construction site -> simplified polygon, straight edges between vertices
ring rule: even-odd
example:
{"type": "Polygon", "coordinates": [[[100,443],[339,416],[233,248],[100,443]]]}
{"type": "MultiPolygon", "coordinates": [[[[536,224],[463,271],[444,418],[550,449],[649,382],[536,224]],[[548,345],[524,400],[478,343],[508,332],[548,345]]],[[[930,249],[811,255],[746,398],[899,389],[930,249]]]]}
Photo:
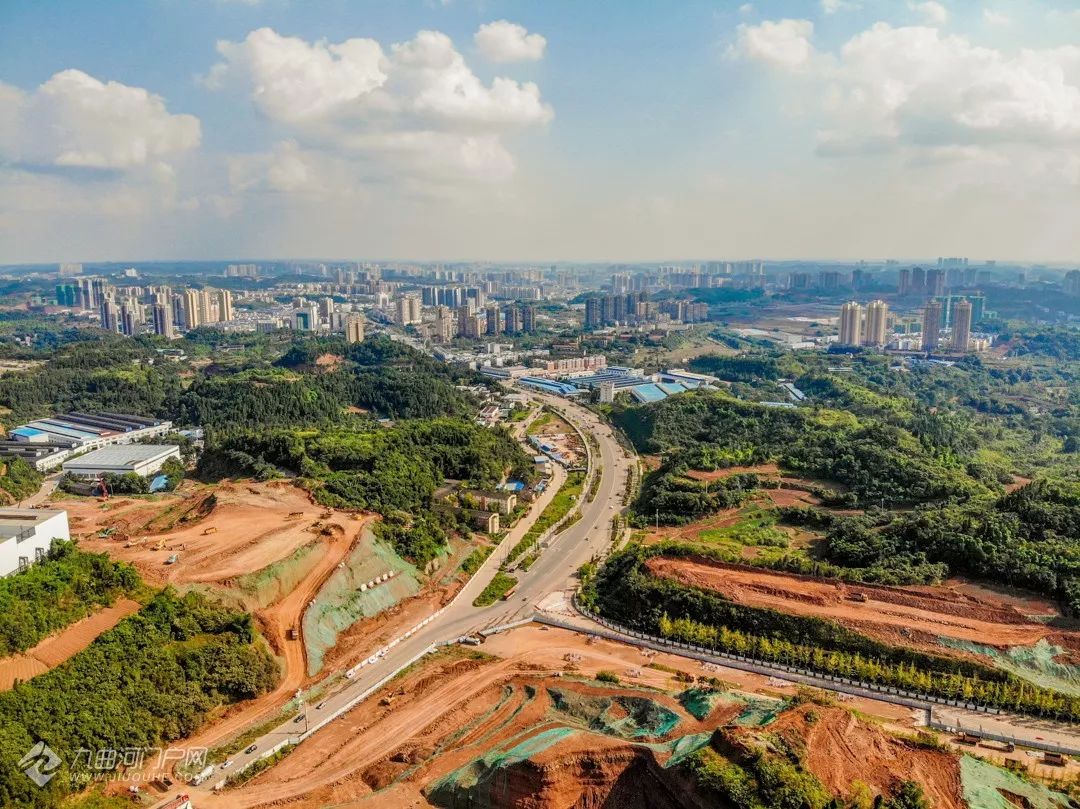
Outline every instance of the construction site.
{"type": "Polygon", "coordinates": [[[1028,806],[1032,809],[1065,809],[1067,798],[1001,767],[1005,764],[1033,775],[1065,777],[1065,768],[1045,766],[1029,754],[936,741],[920,727],[919,711],[864,698],[836,699],[797,691],[793,685],[766,676],[726,669],[531,623],[488,639],[480,648],[449,646],[410,667],[366,701],[245,784],[199,798],[199,807],[396,808],[433,806],[514,809],[615,806],[625,809],[672,809],[713,806],[683,765],[700,750],[716,756],[785,746],[801,751],[803,765],[832,792],[845,798],[889,793],[904,779],[916,780],[935,808],[1028,806]]]}
{"type": "MultiPolygon", "coordinates": [[[[314,503],[306,491],[288,482],[237,482],[207,486],[188,482],[175,493],[149,497],[108,499],[70,498],[57,503],[68,511],[72,533],[84,550],[107,553],[111,558],[132,563],[146,582],[154,586],[170,585],[182,590],[196,588],[249,612],[282,668],[282,681],[272,693],[239,705],[209,724],[191,743],[213,748],[224,746],[241,731],[291,711],[298,691],[323,690],[351,667],[448,602],[464,581],[457,568],[470,545],[456,541],[450,552],[434,561],[425,573],[415,568],[374,535],[375,516],[327,508],[314,503]]],[[[37,649],[11,660],[7,679],[21,676],[14,667],[34,666],[37,649]]],[[[92,636],[83,628],[84,646],[111,625],[100,614],[83,623],[99,628],[92,636]]],[[[80,624],[41,645],[57,643],[80,624]]],[[[6,676],[0,667],[0,687],[6,676]]]]}

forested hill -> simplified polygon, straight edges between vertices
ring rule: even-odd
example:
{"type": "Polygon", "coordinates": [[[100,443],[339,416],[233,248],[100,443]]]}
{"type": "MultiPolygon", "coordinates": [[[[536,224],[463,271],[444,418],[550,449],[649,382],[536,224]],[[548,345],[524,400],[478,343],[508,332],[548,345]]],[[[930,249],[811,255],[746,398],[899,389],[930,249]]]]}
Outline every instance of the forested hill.
{"type": "MultiPolygon", "coordinates": [[[[171,419],[181,425],[197,425],[225,431],[257,425],[283,426],[318,425],[340,421],[351,409],[396,419],[468,414],[476,406],[471,397],[454,386],[478,381],[475,374],[450,368],[411,348],[380,337],[352,346],[338,339],[298,338],[289,346],[248,346],[234,354],[220,355],[211,363],[175,363],[161,358],[151,338],[128,339],[100,332],[61,347],[47,364],[0,377],[0,407],[8,409],[4,427],[70,409],[103,409],[171,419]],[[316,364],[324,355],[334,359],[329,365],[316,364]]],[[[171,347],[203,349],[184,340],[171,347]]]]}
{"type": "Polygon", "coordinates": [[[787,472],[812,480],[838,483],[855,496],[853,504],[898,504],[950,498],[965,498],[997,488],[997,481],[984,476],[957,452],[943,452],[916,437],[910,430],[878,418],[822,408],[776,408],[738,400],[723,392],[700,391],[672,397],[650,405],[616,407],[612,416],[641,452],[664,455],[666,473],[689,469],[711,470],[733,466],[776,462],[787,472]]]}

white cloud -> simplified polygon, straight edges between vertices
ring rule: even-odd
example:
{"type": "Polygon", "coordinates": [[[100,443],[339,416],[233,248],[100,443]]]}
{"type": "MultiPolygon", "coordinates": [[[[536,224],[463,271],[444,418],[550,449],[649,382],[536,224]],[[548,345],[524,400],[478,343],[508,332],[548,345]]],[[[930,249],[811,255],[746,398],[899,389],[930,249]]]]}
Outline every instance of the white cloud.
{"type": "Polygon", "coordinates": [[[879,22],[842,46],[837,65],[824,77],[829,84],[825,107],[833,123],[822,135],[822,149],[829,152],[892,149],[900,146],[925,147],[1007,144],[1080,144],[1080,48],[1071,47],[1046,50],[1025,50],[1012,57],[997,50],[974,45],[964,37],[943,35],[938,29],[926,27],[895,28],[879,22]]]}
{"type": "Polygon", "coordinates": [[[946,7],[936,0],[925,0],[925,2],[918,2],[915,0],[908,0],[908,8],[920,14],[928,25],[937,26],[944,26],[948,21],[949,17],[949,13],[946,7]]]}
{"type": "Polygon", "coordinates": [[[1010,17],[1001,12],[990,9],[984,9],[983,14],[984,21],[992,25],[1008,25],[1011,21],[1010,17]]]}
{"type": "Polygon", "coordinates": [[[193,149],[199,145],[201,136],[200,123],[195,116],[169,113],[162,98],[144,89],[110,81],[105,83],[81,71],[72,69],[57,73],[29,94],[15,87],[0,85],[0,157],[17,164],[88,169],[128,170],[143,167],[193,149]]]}
{"type": "Polygon", "coordinates": [[[861,8],[861,4],[855,0],[821,0],[821,7],[824,14],[831,15],[842,11],[853,10],[857,10],[861,8]]]}
{"type": "Polygon", "coordinates": [[[393,45],[386,51],[375,40],[355,39],[336,44],[282,36],[267,28],[251,32],[242,42],[219,42],[218,49],[224,59],[208,74],[207,83],[216,88],[244,87],[261,114],[285,128],[291,138],[268,153],[233,157],[228,171],[232,188],[239,193],[257,190],[285,193],[338,194],[346,188],[381,183],[418,190],[424,185],[503,181],[514,173],[515,163],[502,138],[516,130],[545,125],[554,115],[535,84],[497,77],[487,85],[474,74],[446,34],[422,30],[410,41],[393,45]]]}
{"type": "Polygon", "coordinates": [[[736,43],[733,50],[735,54],[749,60],[759,61],[785,68],[798,68],[807,64],[813,55],[814,49],[810,41],[814,28],[813,23],[808,20],[783,19],[778,21],[765,21],[757,25],[738,25],[736,33],[736,43]]]}
{"type": "Polygon", "coordinates": [[[754,6],[750,3],[743,3],[738,9],[739,13],[744,16],[748,16],[754,12],[754,6]]]}
{"type": "Polygon", "coordinates": [[[489,61],[497,63],[505,63],[529,61],[539,61],[544,55],[547,42],[542,35],[534,33],[530,34],[525,27],[505,20],[501,20],[481,25],[474,36],[474,44],[481,55],[489,61]]]}
{"type": "Polygon", "coordinates": [[[386,82],[387,77],[383,70],[385,57],[379,43],[370,39],[350,39],[338,44],[330,44],[324,41],[309,43],[297,37],[283,37],[269,27],[252,31],[243,42],[218,41],[217,50],[225,60],[212,68],[205,81],[210,88],[220,88],[235,76],[250,84],[253,102],[263,114],[272,120],[294,122],[323,117],[367,97],[386,82]]]}

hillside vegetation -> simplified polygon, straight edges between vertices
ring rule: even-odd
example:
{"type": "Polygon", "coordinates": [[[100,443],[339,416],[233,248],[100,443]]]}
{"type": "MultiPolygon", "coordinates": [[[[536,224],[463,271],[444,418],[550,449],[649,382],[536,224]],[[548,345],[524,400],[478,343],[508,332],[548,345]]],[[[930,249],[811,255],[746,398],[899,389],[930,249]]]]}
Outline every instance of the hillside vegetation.
{"type": "Polygon", "coordinates": [[[135,595],[141,588],[139,577],[130,565],[111,561],[106,554],[93,554],[80,551],[70,542],[55,542],[46,559],[23,571],[0,579],[0,657],[27,650],[49,635],[92,613],[97,607],[110,606],[118,597],[135,595]]]}
{"type": "Polygon", "coordinates": [[[81,750],[156,748],[194,733],[214,708],[257,696],[272,688],[279,676],[276,664],[266,649],[256,644],[250,616],[221,606],[194,592],[181,596],[168,590],[156,596],[143,610],[125,620],[61,666],[0,695],[0,807],[58,807],[80,773],[72,770],[81,750]],[[65,763],[45,788],[39,788],[14,765],[39,740],[44,741],[65,763]]]}

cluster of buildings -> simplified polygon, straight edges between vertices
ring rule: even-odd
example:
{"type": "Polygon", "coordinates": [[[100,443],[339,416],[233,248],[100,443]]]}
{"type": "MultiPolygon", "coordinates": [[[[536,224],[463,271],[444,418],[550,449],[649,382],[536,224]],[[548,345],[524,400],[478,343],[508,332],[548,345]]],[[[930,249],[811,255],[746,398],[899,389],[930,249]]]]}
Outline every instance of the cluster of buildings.
{"type": "Polygon", "coordinates": [[[103,278],[83,277],[56,285],[56,298],[59,306],[86,311],[97,315],[101,326],[104,330],[131,336],[150,333],[172,339],[180,332],[189,331],[200,326],[230,322],[234,316],[232,291],[209,287],[174,290],[168,286],[115,286],[103,278]]]}
{"type": "Polygon", "coordinates": [[[11,429],[7,438],[0,440],[0,458],[22,458],[40,471],[51,471],[75,456],[117,445],[129,445],[166,435],[172,431],[172,423],[166,420],[102,411],[81,412],[74,411],[43,419],[39,419],[11,429]]]}
{"type": "Polygon", "coordinates": [[[501,378],[512,378],[519,384],[532,389],[565,397],[582,397],[594,392],[600,403],[612,403],[618,394],[626,394],[639,403],[650,403],[691,390],[714,387],[720,383],[718,377],[690,372],[682,369],[670,369],[647,376],[642,370],[619,366],[606,366],[606,362],[598,365],[598,370],[571,373],[543,372],[536,369],[522,369],[525,373],[511,374],[483,369],[483,373],[501,378]]]}
{"type": "Polygon", "coordinates": [[[587,331],[610,326],[648,324],[667,322],[696,323],[708,320],[708,304],[686,300],[665,300],[660,302],[650,301],[646,291],[633,291],[609,295],[597,295],[586,298],[584,326],[587,331]]]}
{"type": "Polygon", "coordinates": [[[934,352],[944,349],[952,353],[962,353],[985,350],[990,344],[990,337],[972,334],[972,326],[985,316],[985,299],[981,294],[940,296],[932,297],[925,304],[918,318],[895,318],[891,316],[888,304],[881,300],[875,300],[864,306],[854,300],[843,304],[840,310],[838,344],[845,346],[862,346],[910,351],[934,352]]]}
{"type": "Polygon", "coordinates": [[[464,489],[459,481],[448,481],[434,493],[436,508],[447,508],[466,518],[472,528],[490,534],[497,534],[504,519],[510,517],[517,506],[519,494],[524,488],[524,484],[512,481],[501,486],[496,490],[464,489]]]}

